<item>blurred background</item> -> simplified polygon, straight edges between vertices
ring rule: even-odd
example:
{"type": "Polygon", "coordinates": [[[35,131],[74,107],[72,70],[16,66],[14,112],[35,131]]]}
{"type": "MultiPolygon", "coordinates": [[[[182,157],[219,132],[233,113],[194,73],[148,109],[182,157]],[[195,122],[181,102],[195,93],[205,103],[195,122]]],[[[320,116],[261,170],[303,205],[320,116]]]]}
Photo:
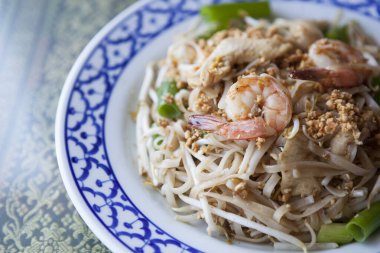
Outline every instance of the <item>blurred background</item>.
{"type": "Polygon", "coordinates": [[[68,72],[81,51],[93,36],[112,18],[135,1],[131,0],[29,0],[0,0],[0,252],[109,252],[86,226],[79,216],[67,195],[60,177],[55,153],[54,138],[54,122],[59,96],[68,72]]]}

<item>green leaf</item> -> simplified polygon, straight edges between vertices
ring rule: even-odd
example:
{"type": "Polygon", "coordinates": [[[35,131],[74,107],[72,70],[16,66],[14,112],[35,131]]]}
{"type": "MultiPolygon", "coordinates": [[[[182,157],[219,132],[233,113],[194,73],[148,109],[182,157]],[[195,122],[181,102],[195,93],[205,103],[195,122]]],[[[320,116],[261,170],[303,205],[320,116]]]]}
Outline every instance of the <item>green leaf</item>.
{"type": "Polygon", "coordinates": [[[349,43],[348,28],[348,26],[346,25],[342,26],[339,26],[333,27],[327,31],[326,36],[328,38],[342,41],[346,43],[349,43]]]}
{"type": "Polygon", "coordinates": [[[204,20],[212,24],[212,28],[207,32],[199,37],[200,38],[208,39],[209,38],[218,31],[229,28],[231,24],[234,20],[240,19],[245,16],[250,16],[254,18],[269,18],[271,14],[270,5],[268,1],[259,1],[257,2],[228,3],[215,5],[211,5],[205,6],[200,9],[200,14],[204,20]]]}
{"type": "Polygon", "coordinates": [[[375,93],[374,98],[376,101],[376,102],[380,104],[380,76],[373,78],[372,81],[372,85],[374,86],[378,86],[379,88],[379,90],[375,93]]]}
{"type": "Polygon", "coordinates": [[[175,81],[164,81],[157,89],[158,100],[158,104],[157,109],[160,116],[171,119],[175,119],[181,117],[182,113],[178,107],[175,103],[176,102],[169,103],[165,101],[165,97],[169,95],[174,96],[178,91],[178,89],[175,81]]]}
{"type": "Polygon", "coordinates": [[[350,232],[346,230],[346,224],[342,223],[333,223],[329,224],[326,224],[322,225],[318,233],[317,238],[317,242],[322,243],[327,243],[331,242],[339,244],[346,244],[352,241],[353,237],[350,233],[350,232]]]}
{"type": "Polygon", "coordinates": [[[347,223],[346,228],[352,235],[355,240],[361,242],[366,240],[374,231],[380,227],[380,202],[372,204],[370,208],[362,211],[353,218],[347,223]]]}

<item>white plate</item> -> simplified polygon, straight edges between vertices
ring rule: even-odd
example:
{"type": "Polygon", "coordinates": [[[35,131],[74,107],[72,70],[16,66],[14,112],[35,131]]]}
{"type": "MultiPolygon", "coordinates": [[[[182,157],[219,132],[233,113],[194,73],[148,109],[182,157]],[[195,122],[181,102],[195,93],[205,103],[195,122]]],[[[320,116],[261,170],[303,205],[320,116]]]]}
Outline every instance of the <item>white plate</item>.
{"type": "MultiPolygon", "coordinates": [[[[220,1],[174,0],[144,0],[137,3],[120,14],[98,33],[81,54],[70,72],[61,95],[56,121],[56,146],[59,165],[63,180],[70,197],[81,216],[96,235],[114,252],[233,252],[272,251],[272,247],[236,243],[229,245],[223,239],[208,237],[202,224],[196,227],[175,221],[174,216],[161,195],[143,184],[143,180],[138,174],[136,157],[135,126],[129,114],[136,109],[136,95],[142,80],[145,66],[148,62],[163,57],[175,34],[186,30],[201,5],[220,1]]],[[[271,5],[276,16],[287,18],[296,18],[333,19],[338,8],[346,9],[344,19],[356,19],[380,42],[379,21],[380,4],[370,0],[330,1],[285,1],[275,0],[271,5]]],[[[374,252],[380,249],[379,233],[364,244],[351,244],[331,252],[374,252]]]]}

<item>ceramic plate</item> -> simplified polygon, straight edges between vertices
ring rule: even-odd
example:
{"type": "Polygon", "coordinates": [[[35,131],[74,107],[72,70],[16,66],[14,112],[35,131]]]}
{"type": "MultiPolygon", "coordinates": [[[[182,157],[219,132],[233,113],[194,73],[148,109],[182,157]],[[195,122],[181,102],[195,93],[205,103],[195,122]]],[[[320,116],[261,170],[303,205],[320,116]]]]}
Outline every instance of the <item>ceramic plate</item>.
{"type": "MultiPolygon", "coordinates": [[[[70,197],[81,216],[95,234],[114,252],[232,252],[273,251],[272,247],[245,244],[241,243],[227,244],[224,239],[208,237],[203,225],[193,226],[175,221],[174,213],[170,211],[164,199],[159,193],[144,185],[143,180],[138,174],[135,135],[135,125],[130,116],[131,112],[136,110],[136,96],[143,78],[145,65],[150,61],[163,57],[175,34],[186,30],[196,16],[201,5],[220,1],[174,0],[145,0],[137,3],[120,14],[98,33],[81,54],[70,72],[61,95],[56,122],[56,146],[59,165],[63,180],[70,197]]],[[[308,18],[333,20],[339,7],[344,9],[344,21],[351,19],[359,20],[364,28],[380,42],[380,2],[372,0],[334,0],[284,1],[276,0],[271,2],[273,12],[277,17],[291,18],[308,18]]],[[[380,248],[379,233],[364,244],[352,244],[331,252],[374,252],[380,248]]]]}

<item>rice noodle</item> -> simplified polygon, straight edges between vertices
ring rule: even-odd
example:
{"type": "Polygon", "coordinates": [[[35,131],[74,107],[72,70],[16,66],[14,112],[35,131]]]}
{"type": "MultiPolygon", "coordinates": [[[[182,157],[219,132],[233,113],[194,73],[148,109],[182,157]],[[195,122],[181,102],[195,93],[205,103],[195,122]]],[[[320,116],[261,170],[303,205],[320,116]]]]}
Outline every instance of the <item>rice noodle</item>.
{"type": "Polygon", "coordinates": [[[330,182],[332,178],[331,176],[327,176],[329,177],[325,177],[322,181],[321,184],[333,195],[340,198],[345,197],[348,193],[347,191],[343,191],[335,188],[331,186],[329,186],[329,182],[330,182]]]}
{"type": "Polygon", "coordinates": [[[347,198],[345,197],[341,198],[339,198],[336,202],[327,209],[326,212],[330,218],[334,219],[338,219],[340,218],[342,214],[341,213],[345,204],[347,200],[347,198]]]}
{"type": "Polygon", "coordinates": [[[273,215],[273,219],[277,221],[279,224],[280,222],[282,217],[289,211],[291,206],[289,204],[285,204],[283,205],[276,209],[276,210],[273,215]]]}
{"type": "MultiPolygon", "coordinates": [[[[152,186],[162,194],[179,221],[193,223],[203,220],[207,225],[208,234],[223,233],[228,240],[238,240],[254,243],[274,243],[276,249],[331,249],[338,245],[316,243],[316,234],[322,225],[351,219],[354,215],[380,199],[380,152],[374,135],[379,132],[377,118],[380,114],[380,107],[372,96],[379,88],[372,85],[372,81],[380,72],[380,49],[354,27],[349,28],[354,44],[371,64],[364,63],[352,64],[352,70],[365,69],[368,73],[362,85],[351,87],[331,87],[321,81],[291,79],[288,74],[308,66],[299,52],[307,53],[311,43],[317,39],[307,32],[295,35],[295,31],[304,31],[309,25],[318,30],[325,25],[321,23],[282,20],[278,19],[271,23],[245,16],[246,28],[221,31],[208,39],[198,39],[206,27],[198,22],[193,30],[173,42],[165,59],[148,64],[138,97],[138,111],[136,119],[136,135],[139,173],[147,177],[146,184],[152,186]],[[274,59],[260,48],[254,48],[249,52],[258,50],[258,57],[246,57],[246,50],[221,50],[222,55],[216,55],[216,49],[230,40],[234,42],[233,47],[253,39],[280,40],[281,47],[289,46],[289,50],[274,59]],[[277,88],[273,91],[255,81],[248,83],[252,89],[239,89],[243,79],[262,75],[273,77],[277,88]],[[197,127],[190,120],[195,116],[205,119],[216,117],[209,128],[197,127]],[[158,110],[163,103],[174,104],[180,111],[175,117],[158,110]],[[161,95],[160,89],[167,80],[171,84],[175,82],[177,89],[161,95]],[[343,141],[338,138],[343,132],[351,141],[343,141]],[[284,99],[288,107],[279,106],[278,99],[284,99]],[[258,124],[257,118],[263,119],[265,124],[258,124]],[[231,135],[223,134],[227,128],[231,135]],[[246,129],[243,124],[251,124],[246,129]]],[[[270,54],[277,54],[280,48],[270,48],[270,54]]],[[[308,60],[313,61],[313,56],[309,55],[308,60]]],[[[329,71],[335,71],[335,65],[329,71]]]]}
{"type": "Polygon", "coordinates": [[[260,59],[256,59],[251,62],[244,68],[233,76],[232,77],[240,76],[246,72],[248,70],[253,67],[258,65],[262,63],[260,59]]]}
{"type": "Polygon", "coordinates": [[[244,20],[248,25],[252,26],[256,26],[261,22],[259,21],[258,20],[253,18],[249,16],[245,16],[244,19],[244,20]]]}
{"type": "Polygon", "coordinates": [[[236,237],[235,235],[235,239],[241,241],[249,242],[250,243],[261,243],[269,241],[269,237],[266,235],[265,235],[261,237],[256,239],[252,238],[248,238],[244,236],[237,235],[236,237]]]}
{"type": "Polygon", "coordinates": [[[147,95],[148,91],[151,86],[155,76],[154,69],[154,65],[153,63],[149,63],[146,68],[145,72],[145,76],[140,89],[139,96],[138,98],[139,102],[144,102],[147,95]]]}
{"type": "Polygon", "coordinates": [[[204,196],[199,196],[201,207],[202,208],[205,219],[206,222],[208,226],[207,229],[208,234],[210,235],[214,232],[212,231],[217,231],[217,228],[215,222],[214,224],[213,218],[211,214],[211,210],[206,197],[204,196]]]}
{"type": "Polygon", "coordinates": [[[185,107],[184,104],[184,100],[186,100],[189,95],[189,91],[182,89],[176,94],[174,98],[177,105],[182,112],[187,113],[188,113],[188,111],[185,107]]]}
{"type": "Polygon", "coordinates": [[[330,162],[335,165],[339,168],[343,170],[347,170],[351,172],[356,175],[364,175],[368,173],[368,171],[352,163],[344,158],[332,153],[332,152],[323,149],[311,142],[309,142],[308,148],[315,154],[321,157],[326,158],[330,162]]]}
{"type": "Polygon", "coordinates": [[[352,163],[353,162],[357,154],[358,146],[359,145],[350,144],[352,145],[348,145],[348,149],[349,159],[352,163]]]}
{"type": "Polygon", "coordinates": [[[367,52],[363,52],[364,59],[365,58],[366,58],[369,65],[373,66],[377,67],[375,66],[379,66],[379,65],[376,59],[371,54],[367,52]]]}
{"type": "Polygon", "coordinates": [[[294,210],[305,209],[303,208],[311,204],[315,203],[314,197],[311,195],[309,196],[307,196],[307,197],[295,200],[292,202],[290,202],[291,208],[294,210]]]}
{"type": "Polygon", "coordinates": [[[177,215],[179,214],[175,215],[175,219],[178,221],[179,221],[183,222],[188,223],[195,221],[199,220],[198,219],[197,214],[193,214],[181,215],[177,215]]]}
{"type": "Polygon", "coordinates": [[[368,193],[368,192],[367,188],[360,188],[362,189],[357,189],[352,191],[350,195],[351,197],[356,198],[361,197],[365,197],[368,193]]]}
{"type": "Polygon", "coordinates": [[[311,248],[315,245],[316,241],[316,236],[315,232],[311,226],[306,222],[305,221],[305,225],[309,231],[311,236],[311,240],[310,244],[307,245],[308,250],[309,249],[311,248]]]}
{"type": "Polygon", "coordinates": [[[255,150],[256,141],[250,141],[247,148],[242,162],[239,169],[239,174],[242,173],[248,169],[248,164],[251,159],[252,156],[255,150]]]}
{"type": "MultiPolygon", "coordinates": [[[[365,199],[361,201],[354,204],[349,203],[349,210],[346,210],[347,212],[352,214],[360,211],[366,208],[368,208],[368,201],[365,199]]],[[[378,193],[372,200],[372,202],[376,202],[380,201],[380,196],[378,193]]]]}
{"type": "Polygon", "coordinates": [[[359,149],[358,156],[361,163],[364,168],[369,171],[369,173],[363,177],[361,179],[359,183],[354,187],[357,188],[361,187],[365,184],[374,176],[376,172],[376,168],[367,155],[362,149],[359,149]]]}
{"type": "Polygon", "coordinates": [[[288,213],[287,212],[286,217],[292,220],[296,220],[309,216],[314,213],[319,211],[322,208],[328,204],[334,197],[330,195],[329,195],[308,207],[304,212],[300,214],[296,214],[288,213]]]}
{"type": "MultiPolygon", "coordinates": [[[[306,252],[306,248],[305,244],[296,238],[283,232],[265,226],[242,217],[235,214],[224,211],[214,207],[210,207],[211,212],[218,216],[237,223],[249,228],[257,230],[274,237],[280,240],[286,241],[295,245],[300,248],[302,248],[304,252],[306,252]]],[[[201,204],[198,200],[187,197],[183,195],[179,195],[182,201],[186,203],[196,207],[201,208],[201,204]]]]}
{"type": "Polygon", "coordinates": [[[286,137],[287,139],[291,139],[295,137],[298,132],[300,128],[300,123],[298,118],[297,117],[293,117],[293,126],[291,132],[286,137]]]}
{"type": "Polygon", "coordinates": [[[159,70],[159,72],[158,72],[155,84],[155,88],[159,87],[163,81],[167,72],[169,68],[170,67],[166,64],[164,64],[159,70]]]}
{"type": "Polygon", "coordinates": [[[264,164],[262,165],[265,172],[268,173],[276,173],[281,172],[281,167],[282,169],[283,165],[275,164],[277,165],[266,165],[264,164]]]}
{"type": "Polygon", "coordinates": [[[260,149],[255,150],[249,163],[249,165],[248,169],[246,173],[248,175],[253,175],[258,164],[262,157],[270,147],[276,138],[275,137],[271,137],[267,139],[264,144],[260,149]]]}
{"type": "Polygon", "coordinates": [[[269,213],[273,213],[272,209],[267,213],[266,214],[264,210],[269,210],[266,208],[261,207],[263,206],[259,206],[251,204],[243,203],[245,202],[241,199],[237,197],[222,196],[222,195],[211,193],[203,193],[206,195],[210,197],[231,203],[245,211],[244,212],[245,216],[250,219],[254,219],[253,218],[258,220],[264,224],[269,226],[280,231],[289,233],[291,231],[288,227],[289,224],[285,222],[281,224],[276,223],[275,221],[269,213]]]}
{"type": "Polygon", "coordinates": [[[199,72],[199,66],[205,58],[205,56],[201,48],[194,42],[185,38],[174,43],[168,48],[167,59],[168,62],[171,62],[171,64],[176,64],[179,72],[179,76],[183,81],[187,81],[188,78],[194,78],[199,72]],[[195,53],[195,57],[191,52],[190,51],[195,53]],[[193,50],[189,50],[190,47],[193,50]],[[187,59],[185,55],[188,55],[187,59]]]}
{"type": "Polygon", "coordinates": [[[372,203],[373,198],[380,192],[380,174],[377,178],[376,182],[369,195],[367,200],[368,202],[367,206],[368,206],[369,209],[371,203],[372,203]]]}
{"type": "Polygon", "coordinates": [[[318,213],[321,221],[322,221],[323,224],[328,224],[332,223],[332,220],[326,215],[325,210],[320,210],[318,213]]]}
{"type": "Polygon", "coordinates": [[[345,92],[347,92],[353,95],[354,95],[358,93],[368,92],[371,90],[366,86],[362,85],[358,85],[360,86],[353,87],[345,90],[345,92]]]}
{"type": "Polygon", "coordinates": [[[278,182],[282,179],[281,178],[277,173],[273,173],[266,183],[263,189],[263,195],[269,198],[270,198],[271,195],[278,182]]]}
{"type": "Polygon", "coordinates": [[[176,212],[177,213],[192,213],[194,212],[194,208],[192,206],[186,205],[185,206],[177,207],[172,207],[172,210],[176,212]]]}
{"type": "Polygon", "coordinates": [[[364,98],[365,98],[367,106],[372,110],[378,114],[380,113],[380,107],[376,102],[371,95],[368,94],[368,92],[363,92],[361,93],[364,98]]]}

